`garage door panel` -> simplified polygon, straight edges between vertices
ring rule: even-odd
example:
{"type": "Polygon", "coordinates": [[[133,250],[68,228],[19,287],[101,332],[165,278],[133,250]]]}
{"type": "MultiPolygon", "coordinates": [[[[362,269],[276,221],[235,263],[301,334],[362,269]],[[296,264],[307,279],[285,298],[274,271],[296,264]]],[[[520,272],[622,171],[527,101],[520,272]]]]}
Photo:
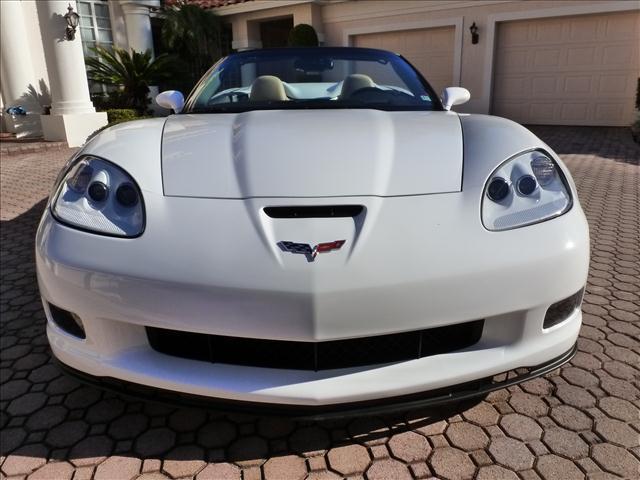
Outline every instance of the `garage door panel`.
{"type": "Polygon", "coordinates": [[[531,78],[523,75],[519,76],[513,76],[506,78],[497,79],[495,84],[496,98],[503,101],[511,101],[516,100],[520,102],[522,101],[523,97],[531,88],[531,78]]]}
{"type": "Polygon", "coordinates": [[[566,103],[562,104],[560,112],[560,119],[567,122],[572,123],[579,121],[584,118],[588,118],[589,109],[590,105],[584,101],[580,103],[566,103]]]}
{"type": "Polygon", "coordinates": [[[623,74],[621,75],[602,75],[599,79],[598,94],[602,95],[606,95],[610,97],[618,97],[627,98],[629,95],[634,93],[634,89],[636,85],[629,76],[623,74]]]}
{"type": "Polygon", "coordinates": [[[542,44],[554,44],[561,41],[563,37],[563,33],[565,29],[565,24],[559,20],[554,20],[539,26],[534,25],[534,28],[531,28],[533,40],[536,40],[542,44]]]}
{"type": "Polygon", "coordinates": [[[455,36],[454,27],[439,27],[426,29],[418,29],[357,35],[354,37],[353,44],[358,47],[379,48],[392,51],[401,54],[410,62],[425,76],[436,92],[440,93],[444,88],[453,84],[453,67],[455,36]]]}
{"type": "Polygon", "coordinates": [[[611,118],[620,118],[624,116],[625,112],[626,105],[623,103],[614,104],[610,103],[605,104],[600,104],[596,105],[595,112],[595,119],[605,120],[611,118]]]}
{"type": "Polygon", "coordinates": [[[509,45],[514,47],[521,46],[526,46],[529,41],[529,25],[524,23],[518,23],[512,24],[505,25],[505,29],[501,29],[500,34],[504,42],[509,45]]]}
{"type": "Polygon", "coordinates": [[[603,63],[607,66],[624,66],[637,59],[638,49],[630,45],[611,45],[603,48],[603,63]]]}
{"type": "Polygon", "coordinates": [[[527,50],[519,49],[509,50],[503,52],[502,65],[503,71],[506,73],[516,73],[526,71],[528,62],[527,60],[528,54],[527,50]]]}
{"type": "Polygon", "coordinates": [[[538,77],[533,79],[532,84],[532,89],[533,93],[537,96],[543,96],[547,95],[556,96],[558,91],[557,81],[557,77],[538,77]]]}
{"type": "Polygon", "coordinates": [[[597,17],[586,16],[586,17],[571,20],[569,26],[569,41],[577,42],[592,41],[599,37],[599,27],[600,23],[597,17]]]}
{"type": "MultiPolygon", "coordinates": [[[[528,115],[533,118],[534,118],[540,122],[544,122],[554,118],[557,115],[558,105],[554,103],[549,103],[537,102],[530,105],[528,109],[528,115]]],[[[527,108],[523,109],[526,113],[527,108]]]]}
{"type": "Polygon", "coordinates": [[[447,52],[451,55],[453,54],[454,36],[454,28],[441,28],[439,29],[434,29],[433,33],[428,35],[429,39],[429,47],[434,48],[447,52]]]}
{"type": "Polygon", "coordinates": [[[408,49],[419,50],[425,47],[431,47],[430,35],[426,32],[422,30],[410,30],[402,33],[405,41],[405,44],[403,48],[408,49]]]}
{"type": "Polygon", "coordinates": [[[581,76],[568,76],[564,78],[564,93],[572,93],[576,95],[583,95],[592,93],[594,86],[594,78],[590,75],[585,75],[581,76]]]}
{"type": "Polygon", "coordinates": [[[535,52],[534,59],[532,67],[537,70],[537,69],[546,68],[544,69],[552,68],[556,69],[560,67],[561,63],[560,62],[562,55],[562,51],[558,48],[553,48],[551,49],[542,49],[535,52]]]}
{"type": "Polygon", "coordinates": [[[629,13],[625,17],[616,19],[615,21],[608,20],[605,25],[605,34],[607,39],[612,41],[619,40],[633,40],[637,39],[638,25],[640,22],[636,14],[634,19],[634,13],[629,13]]]}
{"type": "Polygon", "coordinates": [[[594,46],[592,47],[576,47],[567,49],[567,66],[573,68],[583,68],[590,69],[599,63],[598,54],[598,49],[594,46]]]}
{"type": "Polygon", "coordinates": [[[636,83],[640,72],[640,11],[517,21],[498,24],[495,58],[492,102],[492,113],[510,118],[523,123],[598,125],[628,125],[635,119],[634,104],[636,83]]]}

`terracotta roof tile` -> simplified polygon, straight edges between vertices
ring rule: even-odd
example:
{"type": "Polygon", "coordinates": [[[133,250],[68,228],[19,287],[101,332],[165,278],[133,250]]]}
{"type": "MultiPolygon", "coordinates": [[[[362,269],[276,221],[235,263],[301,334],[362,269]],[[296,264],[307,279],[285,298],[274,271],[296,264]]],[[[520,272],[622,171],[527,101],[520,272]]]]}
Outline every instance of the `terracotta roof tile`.
{"type": "MultiPolygon", "coordinates": [[[[186,0],[186,3],[190,3],[199,5],[203,8],[209,9],[248,2],[254,0],[186,0]]],[[[165,0],[165,5],[173,5],[179,3],[180,0],[165,0]]]]}

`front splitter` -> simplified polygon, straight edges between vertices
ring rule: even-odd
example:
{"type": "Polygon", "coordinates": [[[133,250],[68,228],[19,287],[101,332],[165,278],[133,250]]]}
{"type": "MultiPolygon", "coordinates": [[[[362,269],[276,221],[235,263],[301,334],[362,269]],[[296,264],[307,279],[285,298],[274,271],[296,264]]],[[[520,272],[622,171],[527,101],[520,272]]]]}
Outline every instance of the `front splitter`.
{"type": "Polygon", "coordinates": [[[235,413],[247,413],[257,415],[289,417],[296,420],[314,421],[333,420],[346,418],[399,413],[421,408],[438,406],[449,403],[473,399],[504,388],[530,380],[555,370],[571,360],[577,351],[577,343],[572,348],[563,354],[545,363],[530,367],[523,367],[490,377],[444,388],[413,394],[360,402],[333,404],[318,406],[300,406],[258,402],[232,401],[151,387],[108,377],[99,377],[90,375],[75,369],[56,359],[57,363],[65,373],[83,383],[140,400],[166,404],[173,406],[203,408],[235,413]]]}

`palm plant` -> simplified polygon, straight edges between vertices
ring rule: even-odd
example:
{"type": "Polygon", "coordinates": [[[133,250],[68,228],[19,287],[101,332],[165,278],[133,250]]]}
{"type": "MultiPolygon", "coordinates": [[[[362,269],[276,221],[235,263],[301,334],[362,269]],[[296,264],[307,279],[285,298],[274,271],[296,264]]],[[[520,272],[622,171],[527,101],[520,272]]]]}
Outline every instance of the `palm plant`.
{"type": "Polygon", "coordinates": [[[164,10],[161,15],[163,21],[162,28],[162,38],[165,49],[179,56],[184,66],[182,70],[183,76],[181,83],[184,90],[188,91],[211,66],[215,62],[222,56],[222,30],[219,18],[211,11],[202,8],[196,4],[180,1],[164,10]]]}
{"type": "Polygon", "coordinates": [[[172,77],[174,59],[166,53],[153,58],[150,50],[143,52],[129,51],[117,48],[112,51],[102,47],[98,46],[91,49],[95,56],[89,57],[85,60],[89,80],[106,85],[119,87],[124,103],[123,107],[135,108],[141,115],[145,112],[150,102],[149,95],[149,86],[172,77]]]}

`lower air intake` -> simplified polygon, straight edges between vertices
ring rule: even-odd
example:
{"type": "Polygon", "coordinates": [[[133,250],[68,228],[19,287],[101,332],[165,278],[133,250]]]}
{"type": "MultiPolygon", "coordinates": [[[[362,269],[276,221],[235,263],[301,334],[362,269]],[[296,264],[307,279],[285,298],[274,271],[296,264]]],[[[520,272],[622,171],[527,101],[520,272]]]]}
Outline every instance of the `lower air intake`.
{"type": "Polygon", "coordinates": [[[226,364],[284,369],[305,370],[327,370],[405,361],[459,350],[475,344],[480,340],[484,323],[484,319],[465,323],[410,332],[352,339],[321,342],[303,342],[255,339],[194,333],[148,327],[146,329],[151,347],[158,352],[176,357],[226,364]]]}

